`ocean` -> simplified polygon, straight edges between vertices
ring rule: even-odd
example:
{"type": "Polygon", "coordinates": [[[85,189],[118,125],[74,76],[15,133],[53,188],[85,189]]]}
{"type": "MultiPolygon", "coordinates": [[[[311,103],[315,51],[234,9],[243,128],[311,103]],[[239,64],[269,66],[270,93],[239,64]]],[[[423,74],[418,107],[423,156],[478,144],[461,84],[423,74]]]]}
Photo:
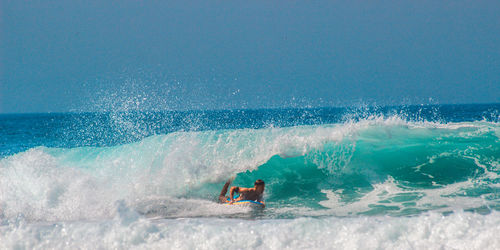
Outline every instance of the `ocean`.
{"type": "Polygon", "coordinates": [[[468,105],[424,105],[373,107],[325,108],[192,111],[131,111],[74,113],[0,114],[0,249],[284,249],[500,249],[500,104],[472,104],[468,105]],[[264,209],[217,204],[217,196],[228,178],[234,178],[233,186],[251,187],[257,178],[266,182],[264,209]]]}

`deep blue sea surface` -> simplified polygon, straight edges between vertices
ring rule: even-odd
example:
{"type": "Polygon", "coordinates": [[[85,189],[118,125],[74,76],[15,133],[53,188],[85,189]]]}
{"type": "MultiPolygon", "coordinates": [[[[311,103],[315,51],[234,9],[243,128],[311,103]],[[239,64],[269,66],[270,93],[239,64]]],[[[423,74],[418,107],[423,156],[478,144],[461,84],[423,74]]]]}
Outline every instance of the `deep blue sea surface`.
{"type": "Polygon", "coordinates": [[[203,246],[203,242],[212,242],[203,248],[238,246],[242,248],[418,248],[438,247],[447,248],[498,248],[500,244],[500,170],[500,104],[476,104],[472,105],[439,105],[337,108],[210,111],[118,112],[41,114],[0,114],[0,248],[58,248],[85,247],[122,248],[190,248],[203,246]],[[233,185],[250,187],[256,178],[266,181],[266,209],[220,205],[215,202],[225,180],[233,177],[233,185]],[[238,230],[251,230],[245,242],[232,235],[238,230]]]}

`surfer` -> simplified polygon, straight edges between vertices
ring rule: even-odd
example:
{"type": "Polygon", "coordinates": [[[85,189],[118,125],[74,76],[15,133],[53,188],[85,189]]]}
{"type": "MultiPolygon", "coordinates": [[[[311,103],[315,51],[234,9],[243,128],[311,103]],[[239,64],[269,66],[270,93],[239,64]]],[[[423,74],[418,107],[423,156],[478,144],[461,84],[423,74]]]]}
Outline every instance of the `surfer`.
{"type": "Polygon", "coordinates": [[[265,184],[263,180],[259,179],[255,181],[253,188],[247,188],[234,186],[230,188],[230,193],[229,200],[226,194],[229,186],[232,180],[228,180],[223,187],[219,196],[219,200],[221,203],[225,203],[229,202],[231,204],[236,201],[245,200],[250,200],[260,202],[264,205],[263,198],[263,193],[265,188],[265,184]],[[234,192],[239,193],[239,197],[234,198],[234,192]]]}

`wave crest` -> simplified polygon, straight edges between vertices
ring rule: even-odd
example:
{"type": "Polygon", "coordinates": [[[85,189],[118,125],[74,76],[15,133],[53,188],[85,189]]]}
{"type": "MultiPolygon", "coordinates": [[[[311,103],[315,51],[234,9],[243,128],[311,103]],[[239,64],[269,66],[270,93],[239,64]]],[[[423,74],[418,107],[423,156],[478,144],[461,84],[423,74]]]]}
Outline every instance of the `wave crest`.
{"type": "MultiPolygon", "coordinates": [[[[217,130],[198,132],[177,132],[164,135],[155,135],[134,143],[110,147],[84,147],[67,149],[38,147],[0,160],[0,202],[2,217],[9,218],[22,214],[34,220],[52,220],[108,217],[116,214],[116,202],[122,200],[130,204],[136,204],[153,197],[165,197],[191,199],[210,199],[218,193],[221,183],[230,176],[237,175],[235,184],[248,185],[256,178],[266,179],[268,199],[278,205],[324,209],[329,192],[336,192],[345,203],[360,201],[380,183],[384,183],[389,177],[406,190],[413,189],[421,190],[438,188],[475,179],[480,184],[460,190],[495,201],[498,183],[500,145],[498,124],[487,122],[456,123],[444,124],[425,122],[408,122],[395,116],[391,117],[373,117],[359,121],[338,124],[257,129],[217,130]]],[[[382,198],[369,204],[385,202],[382,198]]]]}

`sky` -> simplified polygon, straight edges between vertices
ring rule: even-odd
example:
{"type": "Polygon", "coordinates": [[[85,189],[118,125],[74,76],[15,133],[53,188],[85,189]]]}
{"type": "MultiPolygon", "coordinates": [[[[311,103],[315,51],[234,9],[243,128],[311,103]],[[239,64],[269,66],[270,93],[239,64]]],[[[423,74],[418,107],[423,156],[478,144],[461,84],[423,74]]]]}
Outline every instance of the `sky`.
{"type": "Polygon", "coordinates": [[[78,111],[224,109],[292,107],[346,106],[362,103],[380,105],[474,103],[500,103],[500,1],[425,1],[237,1],[146,1],[127,0],[85,1],[81,0],[25,1],[0,0],[0,113],[55,112],[78,111]]]}

